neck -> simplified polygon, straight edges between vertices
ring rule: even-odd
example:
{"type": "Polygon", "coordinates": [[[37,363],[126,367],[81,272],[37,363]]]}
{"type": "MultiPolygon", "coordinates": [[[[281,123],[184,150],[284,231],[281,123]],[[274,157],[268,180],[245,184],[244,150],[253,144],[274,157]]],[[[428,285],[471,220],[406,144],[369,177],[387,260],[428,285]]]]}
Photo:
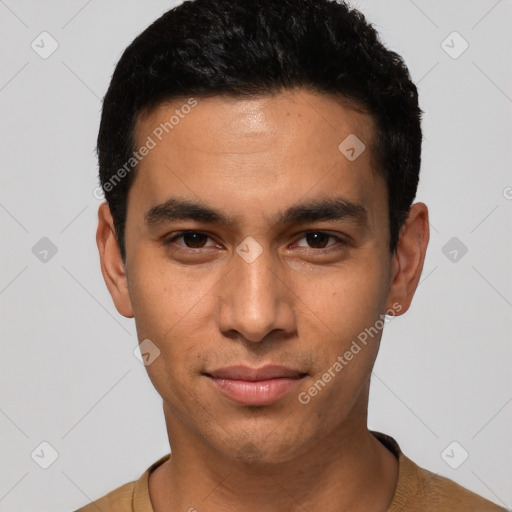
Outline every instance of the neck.
{"type": "Polygon", "coordinates": [[[178,419],[164,407],[169,434],[169,439],[181,440],[172,445],[172,457],[150,475],[149,488],[154,512],[169,512],[177,510],[200,510],[231,512],[243,510],[247,512],[302,512],[306,510],[321,510],[343,512],[361,511],[385,512],[392,500],[398,479],[398,462],[395,456],[369,432],[366,426],[366,414],[363,423],[347,420],[335,431],[328,434],[292,460],[275,464],[256,462],[252,464],[246,456],[243,460],[228,458],[216,451],[200,436],[194,437],[186,428],[178,430],[169,428],[171,424],[175,426],[178,419]]]}

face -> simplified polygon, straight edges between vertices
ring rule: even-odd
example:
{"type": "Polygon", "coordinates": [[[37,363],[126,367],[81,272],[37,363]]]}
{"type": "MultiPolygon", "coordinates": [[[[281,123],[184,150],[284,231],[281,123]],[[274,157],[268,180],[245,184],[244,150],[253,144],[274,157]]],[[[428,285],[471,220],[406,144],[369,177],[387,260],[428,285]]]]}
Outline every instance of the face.
{"type": "Polygon", "coordinates": [[[365,428],[369,377],[378,350],[384,314],[401,314],[407,309],[421,269],[426,241],[426,212],[416,224],[423,233],[421,248],[407,243],[407,235],[394,256],[390,254],[386,182],[375,169],[371,149],[373,126],[371,116],[344,106],[330,97],[299,90],[253,99],[199,98],[192,108],[182,108],[186,101],[162,105],[139,120],[136,135],[138,148],[151,139],[156,143],[140,163],[128,198],[125,265],[120,259],[107,206],[101,207],[98,234],[103,273],[120,314],[135,318],[139,341],[150,340],[151,353],[160,353],[147,367],[148,375],[163,400],[170,438],[184,436],[199,438],[204,447],[227,456],[276,462],[290,460],[337,430],[365,428]],[[223,374],[220,369],[237,366],[259,369],[271,365],[286,367],[291,372],[251,376],[263,382],[247,383],[247,374],[223,374]],[[354,135],[366,146],[362,154],[352,151],[339,143],[354,135]],[[168,133],[160,127],[178,112],[168,133]]]}

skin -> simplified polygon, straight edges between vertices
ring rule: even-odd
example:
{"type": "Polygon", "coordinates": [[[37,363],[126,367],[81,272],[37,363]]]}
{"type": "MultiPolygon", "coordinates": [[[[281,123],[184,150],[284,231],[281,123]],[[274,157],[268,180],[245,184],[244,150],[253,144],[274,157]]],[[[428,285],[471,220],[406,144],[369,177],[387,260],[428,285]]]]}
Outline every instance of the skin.
{"type": "MultiPolygon", "coordinates": [[[[398,304],[402,315],[408,309],[421,275],[429,236],[427,207],[421,202],[412,206],[395,253],[390,254],[386,181],[375,170],[372,155],[373,118],[329,97],[299,88],[270,96],[247,99],[199,98],[197,106],[141,161],[129,195],[126,228],[126,263],[121,258],[108,205],[100,205],[97,238],[103,276],[119,313],[135,320],[139,340],[150,339],[162,352],[146,369],[161,398],[173,457],[150,474],[149,491],[155,512],[196,509],[202,511],[386,511],[394,495],[398,474],[398,460],[366,428],[370,375],[380,344],[380,332],[305,406],[298,401],[297,394],[308,390],[349,348],[353,339],[398,304]],[[250,407],[233,402],[220,394],[203,372],[237,364],[258,367],[268,364],[281,364],[308,373],[295,390],[269,406],[250,407]],[[363,205],[368,214],[365,223],[347,219],[276,226],[271,218],[298,201],[335,196],[363,205]],[[219,209],[237,221],[230,227],[186,219],[147,226],[144,214],[173,195],[219,209]],[[366,144],[366,150],[352,163],[337,148],[350,133],[366,144]],[[248,264],[235,250],[250,235],[263,248],[260,257],[248,264]],[[177,239],[169,245],[162,243],[183,230],[196,230],[208,235],[198,239],[177,239]],[[320,231],[342,239],[323,237],[310,241],[305,234],[320,231]],[[170,247],[188,249],[189,253],[180,253],[170,247]]],[[[139,119],[135,136],[139,147],[160,123],[166,121],[183,102],[165,103],[139,119]]]]}

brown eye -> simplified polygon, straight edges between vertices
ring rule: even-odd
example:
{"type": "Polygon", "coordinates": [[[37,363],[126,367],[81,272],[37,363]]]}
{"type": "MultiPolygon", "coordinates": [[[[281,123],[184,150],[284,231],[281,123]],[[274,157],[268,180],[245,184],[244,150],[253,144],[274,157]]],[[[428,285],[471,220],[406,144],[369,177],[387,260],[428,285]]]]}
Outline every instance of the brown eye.
{"type": "Polygon", "coordinates": [[[206,242],[207,236],[201,233],[195,232],[185,232],[181,236],[187,247],[192,248],[199,248],[203,247],[204,243],[206,242]]]}
{"type": "Polygon", "coordinates": [[[179,233],[178,233],[169,239],[165,241],[165,245],[173,245],[177,240],[182,239],[184,243],[175,243],[179,246],[191,249],[200,249],[207,246],[205,244],[210,237],[203,233],[195,231],[184,231],[179,233]]]}
{"type": "Polygon", "coordinates": [[[341,242],[341,240],[337,237],[324,232],[318,231],[306,233],[300,240],[306,240],[306,245],[297,244],[301,247],[309,247],[315,249],[323,249],[329,247],[334,244],[327,245],[330,238],[341,242]]]}
{"type": "Polygon", "coordinates": [[[314,232],[306,234],[306,238],[307,242],[311,246],[315,248],[324,248],[327,244],[329,240],[330,236],[320,232],[314,232]]]}

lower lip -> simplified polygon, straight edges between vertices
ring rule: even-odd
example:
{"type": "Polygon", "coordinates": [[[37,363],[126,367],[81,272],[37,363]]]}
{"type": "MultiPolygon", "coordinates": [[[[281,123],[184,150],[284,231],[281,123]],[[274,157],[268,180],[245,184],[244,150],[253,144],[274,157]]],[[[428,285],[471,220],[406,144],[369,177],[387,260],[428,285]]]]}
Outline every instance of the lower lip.
{"type": "Polygon", "coordinates": [[[279,378],[257,381],[250,381],[210,377],[210,379],[220,390],[224,395],[236,402],[246,405],[268,405],[277,401],[291,391],[301,380],[301,378],[279,378]]]}

